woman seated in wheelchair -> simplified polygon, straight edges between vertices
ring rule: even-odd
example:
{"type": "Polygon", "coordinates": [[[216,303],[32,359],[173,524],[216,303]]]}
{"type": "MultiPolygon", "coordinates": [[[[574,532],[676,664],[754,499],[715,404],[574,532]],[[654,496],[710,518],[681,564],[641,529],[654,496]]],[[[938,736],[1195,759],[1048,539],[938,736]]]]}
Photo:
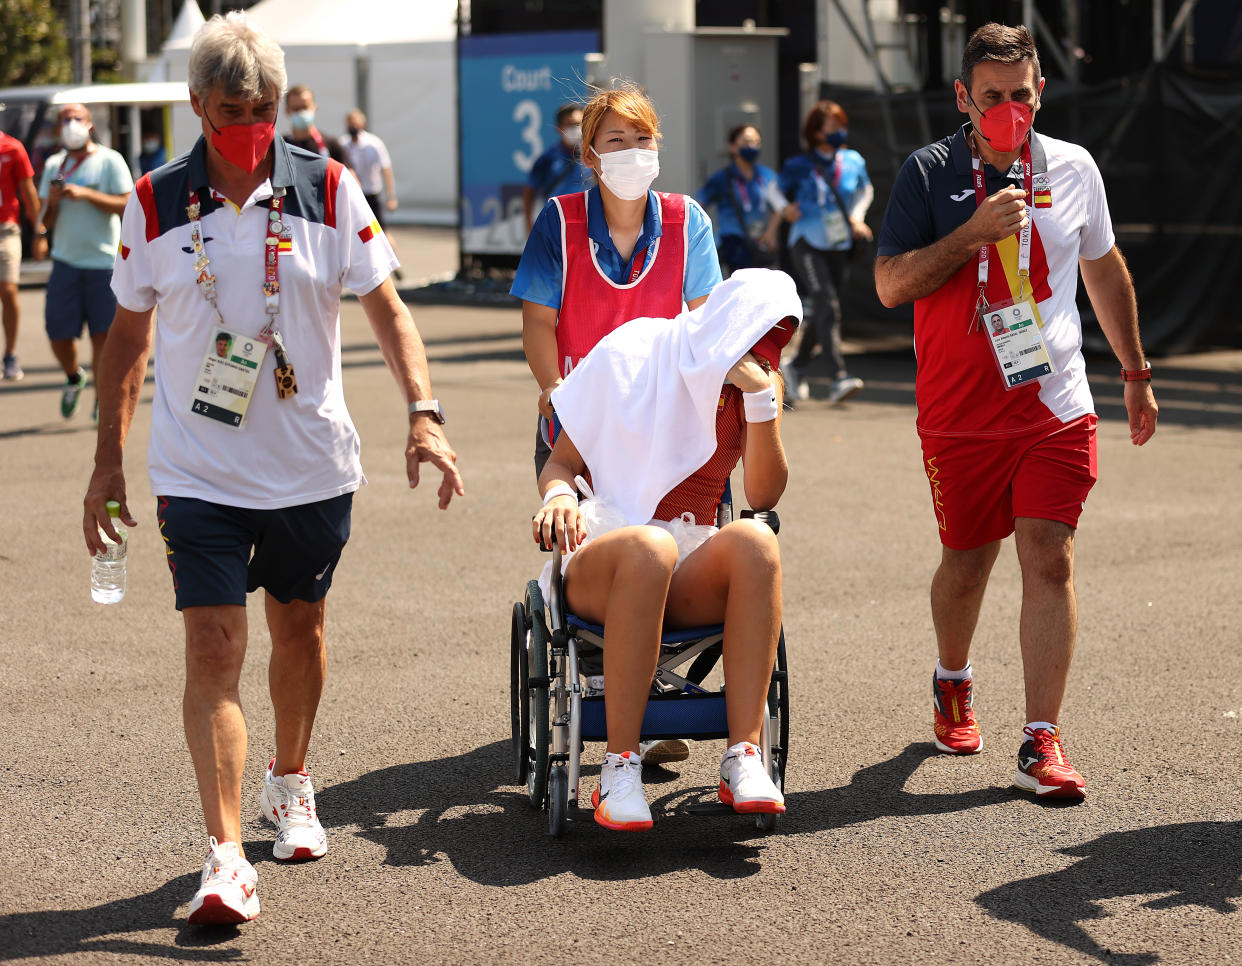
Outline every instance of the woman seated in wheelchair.
{"type": "Polygon", "coordinates": [[[782,619],[781,563],[777,537],[765,523],[740,518],[719,529],[710,525],[732,469],[742,460],[745,500],[756,511],[774,508],[785,488],[789,471],[780,435],[780,351],[802,315],[792,281],[781,272],[745,270],[716,287],[705,306],[671,320],[634,319],[604,339],[551,397],[563,428],[538,483],[545,502],[532,521],[535,541],[561,547],[564,598],[569,612],[604,627],[607,746],[599,787],[592,795],[596,823],[613,830],[648,830],[653,823],[643,788],[638,740],[657,663],[662,631],[724,624],[723,661],[729,746],[720,767],[719,799],[741,813],[784,813],[784,798],[765,768],[758,745],[782,619]],[[668,490],[645,461],[676,464],[668,490]],[[634,426],[652,428],[651,446],[635,445],[634,426]],[[609,496],[632,483],[640,493],[627,490],[621,511],[609,496]],[[574,481],[589,497],[579,506],[574,481]],[[641,490],[658,488],[644,506],[641,490]]]}

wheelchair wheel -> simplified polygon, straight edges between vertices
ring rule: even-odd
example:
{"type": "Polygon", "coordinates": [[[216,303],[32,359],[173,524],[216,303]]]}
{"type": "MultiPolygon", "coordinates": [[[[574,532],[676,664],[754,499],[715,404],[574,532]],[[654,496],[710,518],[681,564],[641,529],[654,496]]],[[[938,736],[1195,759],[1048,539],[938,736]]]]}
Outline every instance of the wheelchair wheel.
{"type": "Polygon", "coordinates": [[[548,785],[548,834],[557,839],[565,833],[568,811],[569,786],[567,769],[563,764],[553,765],[550,771],[548,785]]]}
{"type": "MultiPolygon", "coordinates": [[[[788,676],[785,643],[782,629],[779,639],[776,660],[768,697],[768,714],[774,719],[771,737],[771,759],[768,763],[769,773],[774,784],[783,792],[788,750],[789,713],[788,694],[788,676]]],[[[774,814],[757,814],[755,827],[766,832],[774,830],[781,816],[774,814]]]]}
{"type": "Polygon", "coordinates": [[[773,759],[779,767],[779,773],[781,780],[778,784],[783,790],[783,781],[788,759],[789,745],[789,693],[788,670],[784,633],[782,628],[779,636],[777,653],[773,678],[769,691],[769,713],[777,718],[776,738],[778,743],[773,759]]]}
{"type": "Polygon", "coordinates": [[[536,808],[543,808],[547,789],[550,738],[551,726],[549,712],[549,639],[544,602],[537,581],[528,582],[526,603],[531,629],[525,692],[528,704],[527,720],[527,770],[526,781],[529,801],[536,808]]]}
{"type": "Polygon", "coordinates": [[[529,692],[526,686],[529,662],[527,648],[527,635],[530,625],[526,609],[522,602],[514,602],[512,618],[511,655],[511,745],[515,768],[515,783],[519,785],[525,784],[527,778],[528,762],[527,750],[529,745],[529,692]]]}

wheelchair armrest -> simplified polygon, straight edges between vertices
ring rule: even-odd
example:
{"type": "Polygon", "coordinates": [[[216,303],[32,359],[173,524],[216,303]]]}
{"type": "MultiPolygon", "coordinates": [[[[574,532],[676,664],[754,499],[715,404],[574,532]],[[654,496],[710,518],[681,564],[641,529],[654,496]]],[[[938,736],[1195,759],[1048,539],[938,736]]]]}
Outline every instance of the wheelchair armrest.
{"type": "Polygon", "coordinates": [[[780,519],[775,509],[763,511],[758,511],[750,509],[743,509],[740,514],[742,519],[754,519],[768,525],[774,533],[779,533],[780,529],[780,519]]]}

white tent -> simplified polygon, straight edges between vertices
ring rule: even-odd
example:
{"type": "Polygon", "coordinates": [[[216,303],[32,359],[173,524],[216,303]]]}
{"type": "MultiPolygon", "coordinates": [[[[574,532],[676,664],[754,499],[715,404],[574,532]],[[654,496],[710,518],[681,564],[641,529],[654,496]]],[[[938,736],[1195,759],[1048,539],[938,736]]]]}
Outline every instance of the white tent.
{"type": "MultiPolygon", "coordinates": [[[[455,48],[457,0],[327,0],[263,0],[247,11],[250,21],[280,43],[285,52],[288,83],[311,86],[317,105],[317,125],[327,136],[343,133],[345,113],[359,106],[368,114],[368,128],[383,139],[391,153],[400,206],[395,219],[437,224],[457,223],[457,102],[455,48]]],[[[190,42],[203,17],[193,0],[187,0],[151,71],[176,80],[185,77],[190,42]]],[[[175,119],[175,144],[190,144],[198,131],[197,119],[183,111],[175,119]]]]}

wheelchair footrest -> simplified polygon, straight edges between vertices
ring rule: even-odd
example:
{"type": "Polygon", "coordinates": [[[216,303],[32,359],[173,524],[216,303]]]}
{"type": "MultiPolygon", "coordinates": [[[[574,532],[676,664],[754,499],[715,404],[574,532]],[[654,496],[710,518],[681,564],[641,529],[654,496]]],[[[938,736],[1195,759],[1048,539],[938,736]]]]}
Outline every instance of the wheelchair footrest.
{"type": "MultiPolygon", "coordinates": [[[[668,738],[711,739],[728,737],[728,730],[724,693],[715,692],[697,694],[679,693],[667,695],[654,695],[649,698],[642,725],[641,740],[659,740],[668,738]]],[[[581,736],[584,741],[605,741],[607,737],[605,714],[605,698],[595,697],[582,699],[582,723],[581,736]]]]}

